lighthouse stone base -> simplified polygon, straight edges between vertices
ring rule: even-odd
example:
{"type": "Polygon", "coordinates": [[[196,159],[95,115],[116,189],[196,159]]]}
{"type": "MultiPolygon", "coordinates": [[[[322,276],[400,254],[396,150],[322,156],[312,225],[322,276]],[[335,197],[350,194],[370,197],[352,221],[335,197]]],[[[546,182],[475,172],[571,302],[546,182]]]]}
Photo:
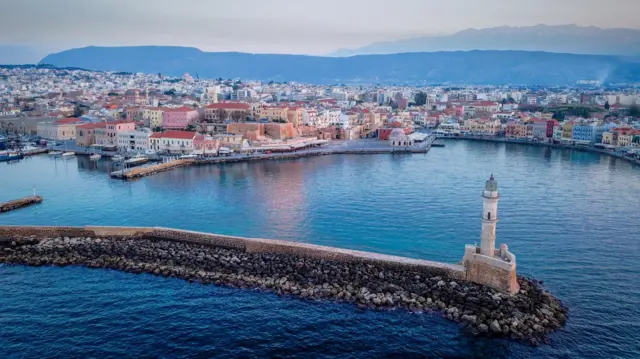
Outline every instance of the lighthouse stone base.
{"type": "Polygon", "coordinates": [[[489,256],[481,254],[480,247],[473,245],[465,245],[465,253],[462,263],[466,273],[466,279],[478,283],[492,287],[502,292],[514,295],[518,293],[520,289],[517,279],[516,270],[516,256],[510,253],[506,244],[502,244],[499,250],[495,250],[494,256],[489,256]]]}

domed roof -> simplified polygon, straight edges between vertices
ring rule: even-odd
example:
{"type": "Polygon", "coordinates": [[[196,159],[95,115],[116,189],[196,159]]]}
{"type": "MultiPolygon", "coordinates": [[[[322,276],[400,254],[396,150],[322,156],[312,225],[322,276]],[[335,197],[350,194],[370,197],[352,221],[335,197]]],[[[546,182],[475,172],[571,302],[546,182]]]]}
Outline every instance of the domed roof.
{"type": "Polygon", "coordinates": [[[403,129],[399,128],[396,128],[391,131],[389,138],[402,138],[406,136],[403,129]]]}

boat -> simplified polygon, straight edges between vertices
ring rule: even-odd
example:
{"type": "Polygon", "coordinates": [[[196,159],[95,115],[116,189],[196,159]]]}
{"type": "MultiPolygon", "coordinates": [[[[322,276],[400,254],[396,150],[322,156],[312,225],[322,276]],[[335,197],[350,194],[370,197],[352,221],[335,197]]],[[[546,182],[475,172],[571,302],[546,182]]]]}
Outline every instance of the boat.
{"type": "Polygon", "coordinates": [[[90,155],[90,160],[95,161],[97,161],[101,159],[101,155],[99,154],[94,154],[90,155]]]}
{"type": "Polygon", "coordinates": [[[75,156],[75,152],[65,152],[61,155],[64,157],[68,157],[75,156]]]}
{"type": "Polygon", "coordinates": [[[179,159],[194,159],[198,157],[198,155],[194,154],[187,154],[179,156],[179,159]]]}
{"type": "Polygon", "coordinates": [[[5,152],[0,152],[0,162],[12,161],[19,160],[23,158],[23,154],[19,152],[11,151],[3,151],[5,152]]]}
{"type": "Polygon", "coordinates": [[[136,154],[136,155],[129,159],[124,161],[125,164],[128,165],[137,165],[145,163],[148,161],[148,157],[145,155],[140,154],[136,154]]]}
{"type": "Polygon", "coordinates": [[[125,160],[125,158],[123,156],[119,155],[114,155],[114,157],[113,155],[111,159],[112,161],[113,162],[121,162],[125,160]]]}
{"type": "Polygon", "coordinates": [[[48,155],[53,156],[59,156],[63,154],[63,152],[61,151],[50,151],[49,150],[48,155]]]}

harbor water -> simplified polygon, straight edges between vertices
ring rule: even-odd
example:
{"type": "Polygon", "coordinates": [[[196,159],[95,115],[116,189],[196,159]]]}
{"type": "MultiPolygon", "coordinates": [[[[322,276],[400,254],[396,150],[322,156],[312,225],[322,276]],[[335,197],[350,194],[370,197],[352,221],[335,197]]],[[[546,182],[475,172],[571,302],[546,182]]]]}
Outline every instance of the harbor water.
{"type": "Polygon", "coordinates": [[[45,155],[26,158],[16,163],[0,163],[0,202],[31,195],[34,187],[44,203],[0,215],[0,225],[85,225],[160,226],[253,237],[274,238],[455,263],[462,258],[465,244],[479,242],[484,181],[493,173],[501,190],[497,243],[507,243],[518,259],[518,274],[535,277],[570,308],[568,325],[551,335],[551,344],[535,348],[510,341],[480,339],[463,334],[456,324],[430,314],[360,311],[350,305],[285,298],[257,291],[190,284],[182,280],[75,267],[55,268],[0,265],[0,358],[109,357],[330,357],[581,358],[640,358],[640,190],[640,169],[622,160],[598,154],[514,144],[448,141],[445,148],[434,148],[425,154],[339,155],[287,160],[180,168],[131,182],[110,179],[108,174],[113,168],[106,158],[94,163],[85,156],[63,159],[45,155]]]}

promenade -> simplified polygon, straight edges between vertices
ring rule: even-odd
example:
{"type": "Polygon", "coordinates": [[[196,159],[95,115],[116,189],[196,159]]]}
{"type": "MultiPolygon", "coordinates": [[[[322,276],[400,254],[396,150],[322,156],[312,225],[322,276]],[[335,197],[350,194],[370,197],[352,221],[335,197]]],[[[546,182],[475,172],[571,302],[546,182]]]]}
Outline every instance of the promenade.
{"type": "Polygon", "coordinates": [[[636,165],[640,165],[640,159],[636,159],[611,150],[599,149],[592,146],[582,146],[576,145],[541,142],[500,138],[485,136],[454,136],[448,137],[438,137],[438,139],[453,140],[457,140],[480,141],[500,143],[515,144],[565,149],[602,154],[621,159],[636,165]]]}

